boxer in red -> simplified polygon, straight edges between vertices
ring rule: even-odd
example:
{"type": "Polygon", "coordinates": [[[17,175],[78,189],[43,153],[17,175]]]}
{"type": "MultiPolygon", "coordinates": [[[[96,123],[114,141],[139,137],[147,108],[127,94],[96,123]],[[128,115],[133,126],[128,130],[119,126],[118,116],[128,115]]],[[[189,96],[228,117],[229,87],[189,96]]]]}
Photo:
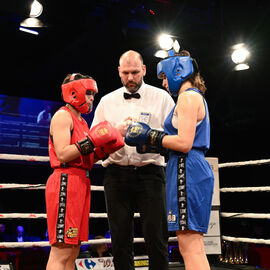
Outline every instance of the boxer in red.
{"type": "Polygon", "coordinates": [[[106,158],[110,154],[124,146],[124,141],[122,136],[119,131],[106,121],[100,122],[89,130],[88,126],[85,120],[81,117],[81,113],[89,113],[92,109],[94,96],[98,91],[96,83],[91,77],[78,74],[67,74],[62,85],[62,98],[66,102],[66,106],[61,107],[54,115],[51,121],[50,127],[49,146],[49,153],[51,166],[54,170],[47,181],[46,188],[46,206],[49,241],[52,246],[46,270],[74,270],[75,266],[75,261],[79,253],[81,241],[88,241],[88,231],[90,204],[90,186],[89,171],[97,160],[106,158]]]}

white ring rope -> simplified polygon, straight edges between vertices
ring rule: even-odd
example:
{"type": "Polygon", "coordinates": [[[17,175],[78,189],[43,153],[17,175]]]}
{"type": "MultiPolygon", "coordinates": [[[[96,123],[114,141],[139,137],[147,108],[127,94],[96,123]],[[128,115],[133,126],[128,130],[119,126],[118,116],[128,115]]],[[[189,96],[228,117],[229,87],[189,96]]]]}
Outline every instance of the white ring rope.
{"type": "Polygon", "coordinates": [[[7,154],[0,154],[0,159],[5,160],[21,160],[33,162],[39,161],[40,162],[49,162],[49,157],[47,156],[39,156],[23,155],[7,154]]]}
{"type": "Polygon", "coordinates": [[[241,242],[250,243],[263,244],[270,245],[270,239],[263,239],[247,238],[234,237],[226,236],[222,236],[222,239],[227,241],[234,242],[241,242]]]}
{"type": "Polygon", "coordinates": [[[45,189],[46,184],[20,184],[12,183],[8,184],[4,183],[0,183],[0,189],[45,189]]]}
{"type": "MultiPolygon", "coordinates": [[[[49,157],[47,156],[37,156],[25,155],[5,154],[0,154],[0,160],[21,160],[33,162],[37,161],[44,162],[49,162],[49,157]]],[[[257,165],[270,164],[270,159],[262,159],[260,160],[243,161],[239,162],[232,162],[222,163],[218,164],[218,168],[232,167],[236,167],[250,165],[257,165]]]]}
{"type": "MultiPolygon", "coordinates": [[[[28,189],[32,190],[36,189],[40,190],[45,189],[46,185],[44,184],[23,184],[9,183],[11,184],[6,183],[2,183],[1,185],[0,183],[0,190],[3,189],[28,189]]],[[[262,191],[260,192],[270,191],[270,187],[268,186],[263,186],[261,187],[247,187],[241,188],[243,187],[225,188],[220,188],[219,192],[257,192],[262,191]]],[[[92,191],[104,191],[104,187],[102,186],[94,186],[95,185],[91,186],[91,188],[92,191]]]]}
{"type": "Polygon", "coordinates": [[[258,213],[232,213],[220,212],[220,216],[226,218],[245,218],[262,219],[270,219],[270,214],[258,213]]]}
{"type": "MultiPolygon", "coordinates": [[[[37,242],[0,242],[0,248],[13,248],[17,247],[20,248],[39,247],[43,247],[50,246],[49,241],[41,241],[37,242]]],[[[89,244],[107,243],[111,243],[111,239],[110,238],[108,239],[97,239],[85,241],[81,243],[82,245],[89,244]]],[[[144,238],[134,238],[133,243],[141,243],[145,242],[144,238]]],[[[171,237],[167,240],[170,242],[177,242],[177,237],[171,237]]]]}
{"type": "MultiPolygon", "coordinates": [[[[49,157],[43,156],[17,155],[11,154],[0,154],[0,160],[20,160],[32,162],[49,162],[49,157]]],[[[0,243],[0,248],[8,248],[21,247],[25,248],[30,247],[43,247],[50,246],[48,241],[40,241],[38,242],[4,242],[0,243]]],[[[270,214],[257,213],[230,213],[220,212],[221,217],[230,218],[245,218],[268,219],[270,218],[270,214]]],[[[232,162],[222,163],[218,164],[218,168],[233,167],[245,166],[250,165],[257,165],[270,164],[270,159],[263,159],[261,160],[256,160],[237,162],[232,162]]],[[[270,245],[270,239],[239,238],[237,237],[221,236],[223,240],[234,242],[241,242],[250,243],[265,244],[270,245]]],[[[0,184],[0,189],[45,189],[45,185],[41,184],[0,184]]],[[[220,189],[220,192],[247,192],[270,191],[270,187],[266,186],[265,187],[223,188],[220,189]]],[[[3,218],[46,218],[46,214],[27,214],[13,213],[11,214],[0,214],[0,219],[3,218]]],[[[100,239],[96,240],[90,240],[86,242],[82,242],[82,244],[109,243],[111,243],[111,239],[100,239]]],[[[89,216],[91,218],[107,218],[107,213],[90,213],[89,216]]],[[[96,191],[103,191],[105,187],[101,186],[91,186],[91,190],[96,191]]],[[[144,242],[144,238],[134,238],[134,243],[144,242]]],[[[177,242],[177,237],[170,237],[168,241],[173,241],[177,242]]],[[[133,217],[139,217],[139,213],[135,213],[133,217]]]]}
{"type": "MultiPolygon", "coordinates": [[[[31,189],[29,190],[38,189],[45,189],[46,185],[44,184],[19,184],[13,183],[7,184],[5,183],[1,184],[0,182],[0,189],[31,189]]],[[[102,186],[96,186],[92,185],[91,188],[92,191],[104,191],[104,187],[102,186]]]]}
{"type": "MultiPolygon", "coordinates": [[[[45,214],[27,213],[0,213],[0,219],[15,219],[19,218],[24,219],[40,219],[47,218],[47,215],[45,214]]],[[[107,218],[107,214],[105,213],[90,213],[89,216],[91,218],[107,218]]],[[[135,213],[134,216],[134,218],[139,218],[140,216],[140,214],[139,213],[135,213]]]]}
{"type": "MultiPolygon", "coordinates": [[[[42,219],[47,217],[46,214],[26,213],[0,213],[0,219],[42,219]]],[[[220,216],[226,218],[244,218],[263,219],[270,219],[270,214],[258,213],[234,213],[222,212],[221,211],[220,216]]],[[[88,218],[107,218],[107,214],[105,213],[90,213],[88,218]]],[[[134,217],[135,218],[139,218],[140,214],[135,212],[134,217]]]]}
{"type": "MultiPolygon", "coordinates": [[[[49,242],[47,241],[41,241],[37,242],[1,242],[0,244],[0,248],[16,248],[16,247],[20,248],[39,247],[43,247],[50,246],[49,242]]],[[[270,239],[263,239],[247,238],[243,238],[226,236],[222,236],[222,239],[227,241],[234,242],[238,242],[253,243],[270,245],[270,239]]],[[[83,245],[88,244],[107,243],[111,243],[111,239],[98,239],[94,240],[90,240],[82,242],[83,245]]],[[[142,243],[144,242],[144,238],[134,238],[134,243],[142,243]]],[[[171,237],[167,240],[170,242],[177,242],[177,237],[171,237]]]]}
{"type": "Polygon", "coordinates": [[[266,191],[270,191],[270,187],[268,186],[264,186],[260,187],[243,187],[245,188],[241,187],[227,188],[220,188],[220,192],[253,192],[266,191]]]}
{"type": "Polygon", "coordinates": [[[232,162],[222,163],[218,164],[218,168],[233,167],[245,166],[250,165],[257,165],[270,164],[270,159],[262,159],[260,160],[243,161],[241,162],[232,162]]]}

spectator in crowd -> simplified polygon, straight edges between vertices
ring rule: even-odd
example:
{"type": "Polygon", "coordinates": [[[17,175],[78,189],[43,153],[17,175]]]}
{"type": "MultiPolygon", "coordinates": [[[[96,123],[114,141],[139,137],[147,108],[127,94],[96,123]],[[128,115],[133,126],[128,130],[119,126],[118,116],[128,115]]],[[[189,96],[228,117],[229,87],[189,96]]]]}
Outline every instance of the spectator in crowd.
{"type": "Polygon", "coordinates": [[[28,235],[25,233],[24,228],[24,227],[20,225],[18,226],[17,226],[15,234],[14,233],[11,237],[11,241],[14,242],[25,242],[30,240],[28,235]]]}
{"type": "MultiPolygon", "coordinates": [[[[94,258],[103,257],[112,257],[112,254],[111,254],[109,249],[107,243],[99,243],[97,244],[92,244],[90,248],[90,256],[94,258]]],[[[97,239],[106,239],[105,236],[102,236],[100,235],[95,237],[95,241],[97,239]]]]}
{"type": "Polygon", "coordinates": [[[0,224],[0,242],[6,242],[10,241],[10,237],[6,232],[6,226],[4,224],[0,224]]]}
{"type": "Polygon", "coordinates": [[[48,103],[47,102],[44,106],[44,110],[43,110],[38,114],[37,119],[37,124],[42,125],[49,125],[51,120],[51,116],[52,117],[50,110],[51,112],[51,105],[48,103]]]}

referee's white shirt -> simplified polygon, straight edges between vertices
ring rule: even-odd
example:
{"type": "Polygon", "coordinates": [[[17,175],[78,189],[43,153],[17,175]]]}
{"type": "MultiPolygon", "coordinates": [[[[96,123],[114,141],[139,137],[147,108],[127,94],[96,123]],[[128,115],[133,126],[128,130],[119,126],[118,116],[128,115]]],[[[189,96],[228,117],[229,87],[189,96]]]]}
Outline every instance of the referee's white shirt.
{"type": "MultiPolygon", "coordinates": [[[[172,98],[165,90],[146,84],[144,82],[137,92],[141,95],[140,99],[124,99],[123,94],[125,92],[129,93],[124,86],[102,97],[96,109],[92,125],[93,126],[102,121],[107,120],[114,126],[124,121],[129,116],[139,121],[147,124],[154,129],[163,130],[164,121],[172,109],[175,104],[172,98]]],[[[138,166],[138,167],[150,164],[165,166],[164,157],[158,154],[146,153],[148,154],[138,154],[135,147],[131,147],[126,145],[118,151],[110,155],[107,159],[102,162],[102,166],[106,167],[110,164],[116,164],[124,166],[131,165],[138,166]]]]}

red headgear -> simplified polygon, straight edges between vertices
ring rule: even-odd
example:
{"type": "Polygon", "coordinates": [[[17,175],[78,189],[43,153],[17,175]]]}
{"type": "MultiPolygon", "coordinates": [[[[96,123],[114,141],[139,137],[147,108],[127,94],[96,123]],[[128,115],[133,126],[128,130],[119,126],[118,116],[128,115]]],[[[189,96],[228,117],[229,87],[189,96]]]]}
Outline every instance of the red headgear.
{"type": "Polygon", "coordinates": [[[62,90],[63,100],[74,107],[80,112],[82,113],[86,113],[86,114],[91,112],[91,108],[87,105],[85,96],[88,89],[89,90],[97,93],[98,91],[97,85],[95,80],[90,77],[86,77],[73,80],[77,74],[72,74],[70,78],[70,81],[64,84],[62,84],[62,90]]]}

